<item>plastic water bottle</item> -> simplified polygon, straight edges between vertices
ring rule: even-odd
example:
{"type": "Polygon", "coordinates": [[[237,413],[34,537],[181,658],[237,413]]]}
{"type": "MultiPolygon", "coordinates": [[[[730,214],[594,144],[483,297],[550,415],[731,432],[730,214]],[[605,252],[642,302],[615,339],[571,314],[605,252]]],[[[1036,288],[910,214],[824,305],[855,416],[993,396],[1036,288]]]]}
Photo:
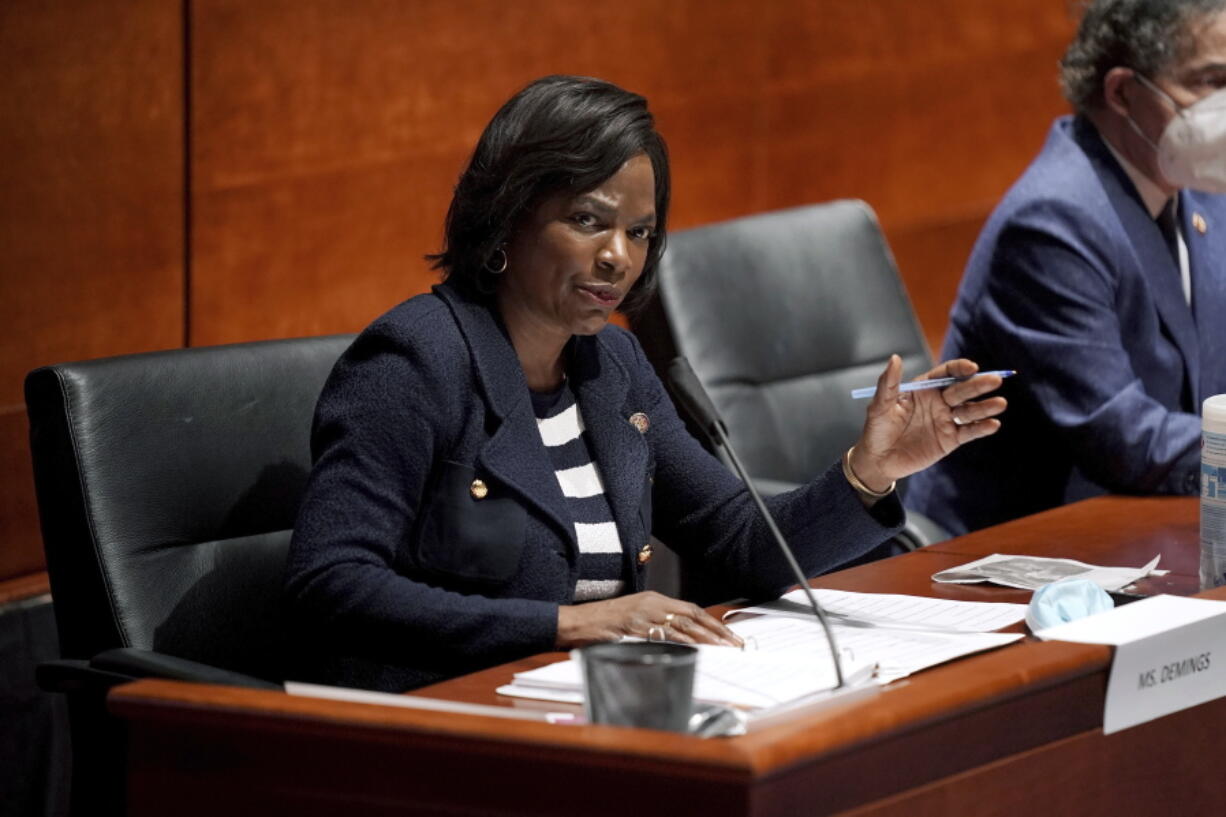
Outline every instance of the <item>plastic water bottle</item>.
{"type": "Polygon", "coordinates": [[[1201,498],[1200,505],[1200,578],[1202,590],[1226,584],[1226,394],[1208,397],[1203,403],[1202,420],[1201,498]]]}

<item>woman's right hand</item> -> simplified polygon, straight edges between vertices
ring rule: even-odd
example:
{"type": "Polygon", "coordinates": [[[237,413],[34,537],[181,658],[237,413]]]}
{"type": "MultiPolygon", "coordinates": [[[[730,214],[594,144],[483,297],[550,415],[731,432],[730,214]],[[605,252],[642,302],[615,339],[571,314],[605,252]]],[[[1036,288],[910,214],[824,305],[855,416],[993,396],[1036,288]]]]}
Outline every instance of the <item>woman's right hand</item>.
{"type": "Polygon", "coordinates": [[[869,404],[863,432],[849,453],[847,465],[854,476],[872,491],[879,491],[894,482],[928,467],[967,442],[995,433],[1002,426],[996,417],[1005,410],[1007,403],[1003,397],[980,398],[1001,386],[1001,376],[992,373],[976,376],[979,366],[971,360],[959,359],[941,363],[916,380],[953,377],[961,380],[944,388],[901,393],[902,360],[896,353],[890,359],[877,384],[877,393],[869,404]]]}
{"type": "Polygon", "coordinates": [[[741,647],[743,643],[728,627],[696,605],[667,597],[653,590],[606,600],[559,606],[556,648],[568,649],[593,643],[618,640],[626,636],[657,639],[686,644],[710,644],[741,647]]]}

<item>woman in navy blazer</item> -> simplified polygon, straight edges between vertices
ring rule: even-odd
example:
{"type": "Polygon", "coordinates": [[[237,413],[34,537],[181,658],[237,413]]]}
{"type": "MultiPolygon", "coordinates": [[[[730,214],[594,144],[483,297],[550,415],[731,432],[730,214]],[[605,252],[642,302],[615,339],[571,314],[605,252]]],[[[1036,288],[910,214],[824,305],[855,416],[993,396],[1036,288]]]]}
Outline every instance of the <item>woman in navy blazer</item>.
{"type": "MultiPolygon", "coordinates": [[[[652,535],[684,555],[700,559],[748,596],[775,595],[793,581],[743,485],[689,435],[632,334],[607,323],[612,311],[647,296],[664,243],[670,183],[666,151],[643,98],[599,80],[549,76],[530,85],[504,105],[487,127],[457,186],[447,220],[444,252],[433,257],[447,278],[430,293],[412,298],[373,322],[337,363],[317,406],[312,442],[315,463],[292,540],[286,585],[289,614],[304,636],[300,674],[323,682],[401,691],[534,653],[658,631],[685,643],[736,643],[736,636],[697,606],[642,590],[652,535]],[[572,432],[563,445],[549,439],[548,423],[567,419],[572,432]],[[588,491],[575,490],[574,473],[587,474],[588,491]],[[570,455],[583,467],[563,468],[570,455]]],[[[815,575],[878,545],[899,528],[905,518],[892,482],[930,464],[960,444],[996,431],[1003,399],[971,400],[1000,385],[988,376],[900,398],[901,361],[895,356],[882,373],[862,437],[845,457],[805,487],[767,501],[807,575],[815,575]]],[[[972,375],[974,363],[954,360],[929,375],[972,375]]]]}

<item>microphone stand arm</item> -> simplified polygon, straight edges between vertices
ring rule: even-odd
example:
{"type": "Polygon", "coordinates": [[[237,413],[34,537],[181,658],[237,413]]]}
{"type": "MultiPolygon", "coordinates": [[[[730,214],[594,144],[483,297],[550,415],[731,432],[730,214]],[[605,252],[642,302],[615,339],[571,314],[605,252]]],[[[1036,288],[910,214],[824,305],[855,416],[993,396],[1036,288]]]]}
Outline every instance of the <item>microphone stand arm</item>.
{"type": "Polygon", "coordinates": [[[805,593],[814,613],[824,630],[831,653],[837,679],[836,690],[845,686],[839,652],[834,634],[827,618],[817,601],[813,591],[779,529],[731,444],[722,423],[717,421],[710,424],[710,429],[743,481],[791,569],[805,593]]]}

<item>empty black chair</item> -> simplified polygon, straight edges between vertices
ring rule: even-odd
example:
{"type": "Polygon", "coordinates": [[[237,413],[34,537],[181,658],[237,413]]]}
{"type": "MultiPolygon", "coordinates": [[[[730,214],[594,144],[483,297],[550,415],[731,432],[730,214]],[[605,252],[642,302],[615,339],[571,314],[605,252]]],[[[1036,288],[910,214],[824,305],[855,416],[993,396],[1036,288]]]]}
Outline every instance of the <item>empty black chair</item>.
{"type": "Polygon", "coordinates": [[[280,601],[285,556],[300,497],[311,467],[309,440],[312,413],[326,376],[353,336],[335,336],[166,351],[49,366],[29,373],[25,386],[37,496],[62,659],[38,668],[43,687],[68,693],[73,749],[73,813],[122,813],[123,737],[105,713],[103,697],[110,684],[136,677],[153,676],[274,688],[284,679],[285,663],[280,601]]]}
{"type": "MultiPolygon", "coordinates": [[[[631,324],[662,378],[672,357],[685,355],[727,424],[733,444],[763,493],[778,493],[810,479],[836,461],[857,438],[864,423],[865,401],[850,399],[852,388],[874,384],[891,352],[902,355],[907,378],[923,372],[932,366],[929,350],[873,211],[862,201],[846,200],[767,213],[674,233],[660,265],[657,297],[631,324]]],[[[945,537],[937,526],[910,513],[908,530],[898,539],[898,547],[910,549],[945,537]]],[[[687,588],[686,595],[706,600],[706,595],[687,588]]]]}

